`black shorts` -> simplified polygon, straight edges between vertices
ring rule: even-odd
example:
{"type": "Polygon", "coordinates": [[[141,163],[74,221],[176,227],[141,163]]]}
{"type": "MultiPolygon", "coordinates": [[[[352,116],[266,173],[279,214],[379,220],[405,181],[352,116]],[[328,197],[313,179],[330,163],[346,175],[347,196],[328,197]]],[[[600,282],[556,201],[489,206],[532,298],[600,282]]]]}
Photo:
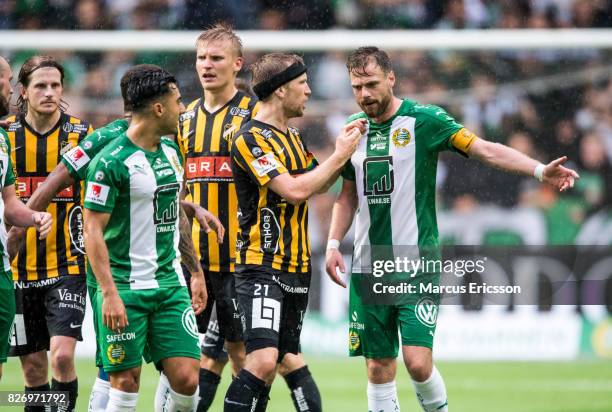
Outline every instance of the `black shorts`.
{"type": "Polygon", "coordinates": [[[215,306],[213,308],[208,326],[201,345],[201,353],[207,357],[218,361],[225,362],[228,360],[228,354],[224,347],[225,339],[220,335],[219,324],[217,318],[217,312],[215,306]]]}
{"type": "Polygon", "coordinates": [[[81,331],[85,313],[86,301],[86,280],[84,276],[63,276],[65,277],[54,278],[37,281],[20,281],[14,282],[16,303],[15,325],[10,347],[9,356],[21,356],[50,349],[50,336],[67,336],[82,341],[81,331]]]}
{"type": "Polygon", "coordinates": [[[293,274],[285,273],[273,274],[260,268],[252,269],[248,268],[236,275],[236,289],[241,315],[247,354],[259,349],[274,347],[278,349],[279,353],[278,362],[280,363],[286,353],[298,354],[300,347],[300,336],[303,320],[308,302],[308,293],[310,285],[311,274],[293,274]]]}
{"type": "MultiPolygon", "coordinates": [[[[229,342],[238,342],[242,341],[242,329],[236,296],[234,275],[230,272],[212,272],[204,270],[208,295],[207,306],[203,312],[197,316],[198,329],[203,335],[207,331],[213,309],[216,308],[216,317],[219,329],[219,335],[229,342]]],[[[183,268],[189,287],[190,281],[190,273],[183,268]]]]}

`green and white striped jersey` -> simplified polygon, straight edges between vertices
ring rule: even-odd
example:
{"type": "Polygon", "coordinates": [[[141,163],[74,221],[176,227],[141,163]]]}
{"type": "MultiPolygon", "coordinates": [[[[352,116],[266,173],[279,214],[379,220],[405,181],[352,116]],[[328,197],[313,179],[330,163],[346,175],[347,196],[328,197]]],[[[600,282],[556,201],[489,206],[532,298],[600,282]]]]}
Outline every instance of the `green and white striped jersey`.
{"type": "Polygon", "coordinates": [[[367,135],[362,138],[357,149],[341,173],[344,178],[355,181],[358,197],[358,207],[356,215],[353,266],[353,273],[362,273],[371,271],[370,254],[372,249],[378,247],[394,250],[399,246],[415,246],[433,248],[438,246],[438,235],[435,200],[436,176],[438,153],[444,150],[454,150],[465,154],[470,143],[465,146],[470,134],[440,107],[429,105],[421,105],[409,100],[404,100],[394,117],[380,124],[374,123],[362,112],[349,117],[349,122],[360,117],[368,120],[367,135]]]}
{"type": "Polygon", "coordinates": [[[155,152],[146,151],[133,144],[126,134],[122,134],[106,146],[94,159],[89,167],[86,181],[85,208],[99,212],[110,213],[109,221],[104,233],[104,238],[109,252],[111,272],[118,289],[145,289],[186,286],[180,263],[179,240],[179,197],[183,183],[182,157],[176,144],[170,140],[163,138],[155,152]]]}
{"type": "MultiPolygon", "coordinates": [[[[15,178],[10,155],[11,151],[10,146],[10,142],[8,136],[4,130],[0,127],[0,192],[8,185],[13,185],[15,182],[15,178]]],[[[7,233],[4,220],[5,207],[3,199],[0,193],[0,255],[2,256],[2,271],[11,274],[11,268],[7,248],[7,233]]]]}

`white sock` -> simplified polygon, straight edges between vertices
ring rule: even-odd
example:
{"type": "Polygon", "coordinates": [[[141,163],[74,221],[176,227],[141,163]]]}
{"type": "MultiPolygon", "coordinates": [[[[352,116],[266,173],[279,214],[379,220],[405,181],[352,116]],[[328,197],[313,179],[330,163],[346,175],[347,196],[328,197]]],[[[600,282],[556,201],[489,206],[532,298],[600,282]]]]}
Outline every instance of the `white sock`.
{"type": "Polygon", "coordinates": [[[392,381],[384,384],[376,384],[369,382],[367,387],[368,411],[373,412],[400,412],[400,407],[397,395],[396,382],[392,381]]]}
{"type": "Polygon", "coordinates": [[[132,393],[124,392],[114,388],[110,388],[109,393],[109,398],[106,410],[106,412],[135,412],[138,398],[138,393],[132,393]]]}
{"type": "Polygon", "coordinates": [[[168,400],[170,388],[169,382],[165,374],[161,372],[155,395],[154,402],[154,412],[162,412],[166,410],[164,408],[168,400]]]}
{"type": "Polygon", "coordinates": [[[425,412],[448,412],[448,406],[446,390],[442,376],[434,365],[431,376],[423,382],[417,382],[413,380],[413,383],[417,397],[422,407],[425,412]]]}
{"type": "Polygon", "coordinates": [[[170,398],[167,404],[166,412],[191,412],[195,411],[194,406],[198,406],[196,405],[195,400],[198,396],[198,390],[192,395],[183,395],[176,392],[170,388],[170,398]]]}
{"type": "Polygon", "coordinates": [[[104,412],[106,408],[109,398],[110,382],[103,380],[97,377],[92,388],[89,400],[88,408],[88,412],[104,412]]]}

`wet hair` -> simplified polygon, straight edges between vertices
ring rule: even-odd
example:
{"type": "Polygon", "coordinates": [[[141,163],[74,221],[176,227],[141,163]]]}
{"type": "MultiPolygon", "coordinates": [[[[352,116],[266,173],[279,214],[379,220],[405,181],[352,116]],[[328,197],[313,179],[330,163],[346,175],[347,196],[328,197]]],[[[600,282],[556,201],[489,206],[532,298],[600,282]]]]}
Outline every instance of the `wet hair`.
{"type": "Polygon", "coordinates": [[[171,92],[170,84],[177,84],[176,78],[171,74],[159,66],[146,64],[142,64],[131,67],[121,78],[120,83],[121,92],[124,102],[124,110],[129,111],[140,111],[157,99],[171,92]]]}
{"type": "Polygon", "coordinates": [[[361,47],[351,52],[348,56],[346,66],[349,72],[359,75],[366,75],[368,74],[366,70],[367,65],[373,61],[380,67],[385,74],[388,74],[392,69],[390,58],[386,52],[374,46],[364,46],[366,47],[361,47]]]}
{"type": "Polygon", "coordinates": [[[235,52],[238,57],[243,57],[243,47],[241,39],[236,34],[233,29],[233,27],[223,22],[219,22],[209,27],[198,36],[196,43],[203,42],[230,41],[235,52]]]}
{"type": "MultiPolygon", "coordinates": [[[[36,55],[25,61],[20,70],[18,76],[17,81],[26,89],[29,85],[31,80],[31,76],[33,72],[39,69],[48,67],[57,69],[60,74],[60,81],[63,87],[65,74],[63,66],[52,57],[45,55],[36,55]]],[[[17,106],[20,113],[25,114],[28,109],[27,101],[19,94],[17,102],[17,106]]],[[[60,102],[60,109],[64,110],[67,105],[62,99],[60,102]]]]}

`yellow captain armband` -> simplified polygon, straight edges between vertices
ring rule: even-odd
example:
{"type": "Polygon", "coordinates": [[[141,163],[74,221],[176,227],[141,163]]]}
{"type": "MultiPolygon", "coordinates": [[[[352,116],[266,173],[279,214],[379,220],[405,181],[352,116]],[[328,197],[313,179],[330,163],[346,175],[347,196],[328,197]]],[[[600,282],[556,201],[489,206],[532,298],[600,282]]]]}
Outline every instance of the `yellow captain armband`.
{"type": "Polygon", "coordinates": [[[474,133],[465,128],[462,128],[453,135],[451,137],[450,141],[453,147],[464,154],[467,155],[471,146],[478,138],[474,133]]]}

